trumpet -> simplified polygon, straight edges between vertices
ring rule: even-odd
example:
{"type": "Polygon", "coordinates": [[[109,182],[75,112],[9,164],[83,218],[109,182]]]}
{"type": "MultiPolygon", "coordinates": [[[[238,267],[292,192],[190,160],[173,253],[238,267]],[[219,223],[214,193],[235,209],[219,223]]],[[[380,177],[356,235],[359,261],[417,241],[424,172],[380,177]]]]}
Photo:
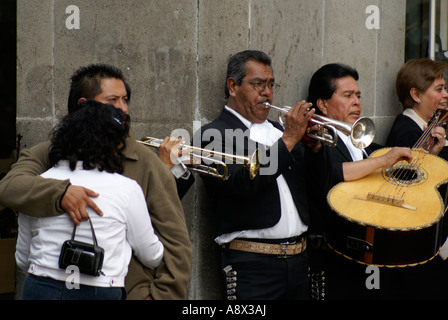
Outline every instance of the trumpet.
{"type": "MultiPolygon", "coordinates": [[[[179,146],[179,151],[182,152],[187,151],[190,156],[190,163],[185,164],[189,170],[221,179],[225,181],[229,178],[228,168],[224,160],[235,164],[240,164],[248,170],[250,179],[253,180],[258,173],[260,165],[260,150],[256,149],[254,153],[248,157],[224,153],[192,146],[181,143],[179,146]],[[217,166],[216,168],[206,164],[199,163],[195,163],[194,158],[204,160],[217,166]],[[221,168],[221,174],[218,169],[218,168],[221,168]]],[[[144,137],[136,142],[155,148],[159,148],[164,139],[160,139],[151,137],[144,137]]]]}
{"type": "MultiPolygon", "coordinates": [[[[328,118],[324,116],[315,114],[310,120],[310,124],[317,124],[320,130],[315,133],[313,132],[306,133],[308,137],[319,140],[332,147],[336,147],[338,140],[338,136],[336,130],[337,129],[345,133],[349,134],[351,141],[356,148],[363,149],[369,146],[373,142],[375,135],[375,127],[373,122],[371,119],[364,117],[359,119],[353,124],[351,124],[328,118]]],[[[283,125],[282,116],[290,110],[291,106],[280,107],[274,106],[267,102],[263,102],[263,106],[266,108],[270,108],[279,111],[279,122],[283,125]]]]}

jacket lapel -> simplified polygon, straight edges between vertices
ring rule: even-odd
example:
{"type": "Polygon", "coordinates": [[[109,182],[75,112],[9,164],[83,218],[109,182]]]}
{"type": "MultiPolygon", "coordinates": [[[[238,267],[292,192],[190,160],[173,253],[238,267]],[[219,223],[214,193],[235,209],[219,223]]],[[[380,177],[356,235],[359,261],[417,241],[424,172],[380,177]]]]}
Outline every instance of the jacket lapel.
{"type": "Polygon", "coordinates": [[[223,108],[223,110],[220,116],[219,117],[220,120],[228,124],[229,127],[233,129],[240,129],[244,131],[248,130],[248,128],[244,125],[245,124],[241,121],[233,114],[225,108],[223,108]]]}
{"type": "Polygon", "coordinates": [[[344,143],[342,141],[338,140],[336,147],[335,147],[336,149],[342,156],[344,158],[348,161],[353,161],[353,160],[348,149],[344,143]]]}

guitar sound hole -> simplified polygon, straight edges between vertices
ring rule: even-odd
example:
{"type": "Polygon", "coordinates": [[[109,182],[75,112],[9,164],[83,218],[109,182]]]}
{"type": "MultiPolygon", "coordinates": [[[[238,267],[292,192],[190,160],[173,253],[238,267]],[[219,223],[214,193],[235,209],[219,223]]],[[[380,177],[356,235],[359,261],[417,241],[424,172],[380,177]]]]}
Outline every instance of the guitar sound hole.
{"type": "Polygon", "coordinates": [[[420,183],[424,177],[423,171],[422,171],[417,168],[410,165],[397,165],[385,170],[385,174],[389,180],[395,183],[400,184],[404,184],[408,185],[411,184],[420,183]]]}
{"type": "Polygon", "coordinates": [[[418,175],[417,171],[414,169],[394,169],[391,174],[392,178],[397,181],[405,182],[409,182],[413,180],[417,179],[418,175]]]}

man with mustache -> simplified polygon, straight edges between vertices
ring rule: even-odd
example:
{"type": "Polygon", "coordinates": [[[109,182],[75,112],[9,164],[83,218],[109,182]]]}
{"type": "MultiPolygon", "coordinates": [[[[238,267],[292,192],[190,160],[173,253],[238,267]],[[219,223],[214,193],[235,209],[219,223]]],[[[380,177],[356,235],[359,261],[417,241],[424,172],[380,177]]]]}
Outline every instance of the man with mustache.
{"type": "Polygon", "coordinates": [[[196,132],[194,142],[201,138],[201,147],[234,154],[248,156],[257,148],[262,149],[261,166],[258,174],[252,180],[247,169],[238,164],[228,164],[229,179],[225,181],[204,176],[202,177],[214,205],[212,213],[216,224],[216,243],[222,247],[222,266],[226,282],[227,299],[305,299],[309,298],[308,281],[308,263],[306,249],[306,233],[309,223],[307,186],[307,172],[311,172],[306,163],[319,163],[323,161],[320,142],[313,141],[309,147],[300,142],[305,134],[314,110],[307,111],[311,105],[304,101],[295,104],[285,116],[285,128],[278,123],[267,120],[269,110],[263,106],[264,102],[272,103],[275,85],[275,80],[270,59],[263,51],[247,50],[231,56],[228,64],[225,90],[227,103],[219,117],[196,132]]]}

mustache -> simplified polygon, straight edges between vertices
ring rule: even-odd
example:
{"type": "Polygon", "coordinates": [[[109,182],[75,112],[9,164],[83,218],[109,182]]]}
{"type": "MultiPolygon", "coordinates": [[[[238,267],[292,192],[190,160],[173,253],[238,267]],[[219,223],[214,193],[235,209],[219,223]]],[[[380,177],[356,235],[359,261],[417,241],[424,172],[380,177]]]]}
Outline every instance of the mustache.
{"type": "Polygon", "coordinates": [[[272,104],[271,100],[269,99],[265,99],[261,101],[260,101],[255,104],[255,106],[262,105],[264,108],[264,103],[268,102],[266,103],[272,104]]]}

